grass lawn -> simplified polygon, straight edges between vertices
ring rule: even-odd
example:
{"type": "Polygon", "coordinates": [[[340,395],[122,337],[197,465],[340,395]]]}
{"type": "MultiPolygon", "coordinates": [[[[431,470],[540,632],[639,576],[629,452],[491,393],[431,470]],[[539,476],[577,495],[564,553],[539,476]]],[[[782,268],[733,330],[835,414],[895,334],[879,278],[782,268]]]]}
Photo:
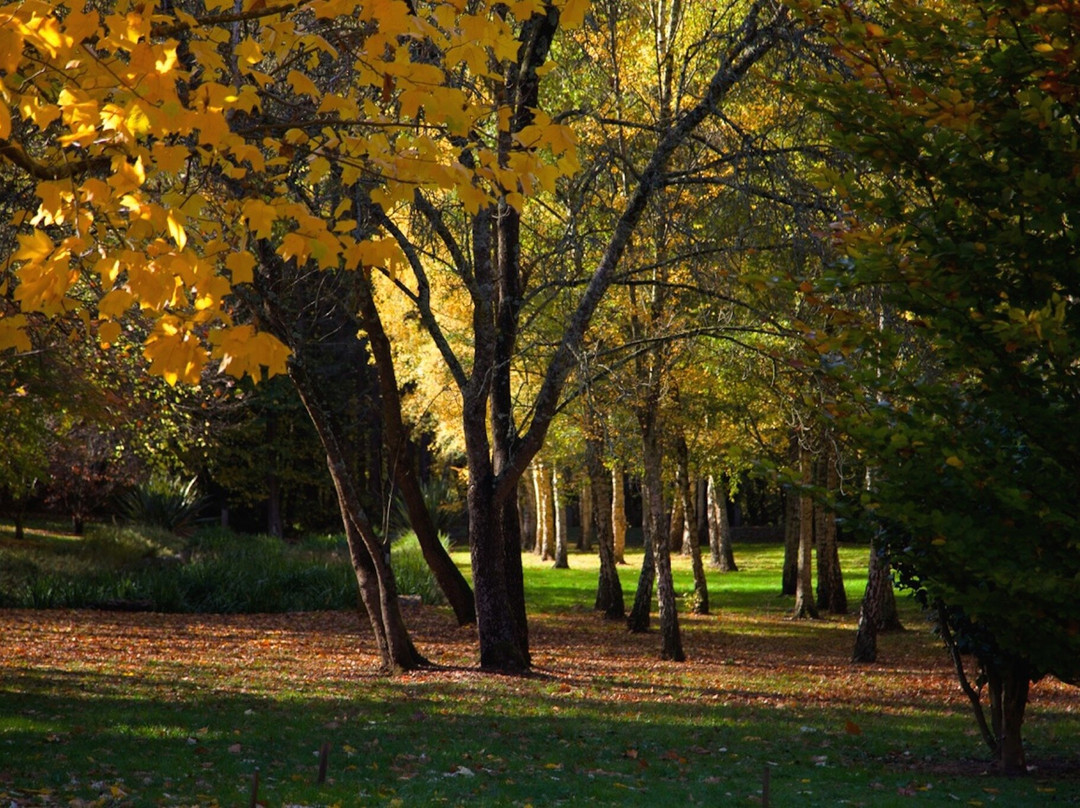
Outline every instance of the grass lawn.
{"type": "MultiPolygon", "coordinates": [[[[369,631],[353,611],[251,615],[128,613],[86,610],[0,610],[0,806],[249,806],[257,772],[259,804],[270,806],[760,805],[766,771],[772,806],[1046,805],[1080,803],[1080,691],[1048,680],[1035,685],[1025,731],[1033,772],[1014,781],[985,774],[986,755],[943,653],[909,602],[903,604],[908,631],[882,637],[877,665],[851,665],[854,616],[796,623],[785,619],[791,599],[777,597],[781,551],[774,545],[736,545],[739,574],[710,574],[711,616],[681,616],[688,663],[659,662],[657,634],[629,635],[621,623],[607,623],[590,610],[598,571],[595,558],[572,554],[570,571],[554,571],[530,554],[525,559],[535,671],[525,678],[478,673],[474,628],[457,628],[447,607],[406,606],[406,617],[420,649],[441,667],[403,675],[377,675],[369,631]],[[325,783],[316,783],[323,746],[328,748],[325,783]]],[[[861,595],[866,549],[841,551],[853,607],[861,595]]],[[[622,581],[630,601],[641,555],[631,556],[622,581]]],[[[677,588],[690,591],[689,563],[676,558],[677,588]]]]}

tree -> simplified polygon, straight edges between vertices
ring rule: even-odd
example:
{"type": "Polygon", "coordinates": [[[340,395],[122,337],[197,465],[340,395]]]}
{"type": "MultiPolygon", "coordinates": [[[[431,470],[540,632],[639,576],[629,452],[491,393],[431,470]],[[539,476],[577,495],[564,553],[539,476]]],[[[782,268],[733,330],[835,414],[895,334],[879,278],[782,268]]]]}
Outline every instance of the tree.
{"type": "Polygon", "coordinates": [[[901,327],[878,329],[875,312],[848,327],[832,346],[850,356],[842,371],[862,383],[838,418],[874,471],[863,501],[898,576],[935,616],[985,740],[1004,773],[1026,772],[1021,730],[1030,682],[1048,674],[1080,683],[1080,546],[1077,542],[1080,458],[1080,389],[1074,369],[1080,354],[1077,309],[1080,263],[1074,221],[1080,198],[1077,184],[1080,18],[1067,3],[1038,4],[1017,1],[928,6],[914,3],[879,5],[856,17],[847,6],[821,8],[818,19],[847,72],[814,83],[814,102],[836,121],[836,143],[855,157],[862,172],[832,177],[849,213],[842,225],[843,258],[830,281],[829,291],[873,287],[901,327]],[[980,672],[974,686],[964,669],[962,653],[973,653],[980,672]],[[989,695],[989,721],[983,709],[983,693],[989,695]]]}

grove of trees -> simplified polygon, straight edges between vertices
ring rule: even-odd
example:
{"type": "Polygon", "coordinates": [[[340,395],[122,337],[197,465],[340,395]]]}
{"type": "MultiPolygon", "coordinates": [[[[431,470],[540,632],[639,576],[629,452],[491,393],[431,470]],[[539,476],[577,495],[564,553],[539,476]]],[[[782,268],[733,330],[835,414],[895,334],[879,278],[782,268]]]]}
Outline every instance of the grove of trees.
{"type": "Polygon", "coordinates": [[[670,553],[693,556],[695,610],[709,610],[703,563],[735,572],[727,504],[757,480],[783,491],[788,558],[783,584],[799,618],[848,611],[835,545],[839,532],[874,542],[857,656],[872,658],[877,627],[889,623],[889,566],[934,615],[988,744],[1005,772],[1025,771],[1020,729],[1030,682],[1047,675],[1080,682],[1080,550],[1078,539],[1077,247],[1080,19],[1070,2],[889,3],[657,0],[517,0],[233,1],[28,0],[0,5],[0,272],[0,433],[11,448],[0,474],[5,505],[18,515],[41,479],[77,521],[111,493],[152,478],[196,475],[263,511],[270,533],[330,511],[346,535],[364,607],[388,669],[426,665],[403,620],[385,542],[397,499],[460,623],[476,622],[481,668],[518,672],[531,667],[521,548],[550,534],[558,565],[567,563],[562,499],[575,497],[602,559],[596,610],[641,631],[657,606],[663,658],[683,659],[670,553]],[[445,553],[426,483],[461,478],[472,587],[445,553]],[[639,484],[645,558],[629,615],[615,568],[621,558],[624,473],[639,484]]]}

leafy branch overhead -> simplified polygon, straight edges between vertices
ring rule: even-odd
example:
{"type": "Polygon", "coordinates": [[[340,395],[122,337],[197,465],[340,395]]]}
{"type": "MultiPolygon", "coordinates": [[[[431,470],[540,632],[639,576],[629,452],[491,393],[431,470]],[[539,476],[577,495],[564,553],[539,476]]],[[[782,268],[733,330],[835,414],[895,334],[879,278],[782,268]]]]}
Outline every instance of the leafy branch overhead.
{"type": "Polygon", "coordinates": [[[201,17],[185,11],[183,2],[164,14],[143,3],[119,2],[107,11],[70,9],[63,3],[19,2],[1,8],[0,158],[33,180],[39,202],[36,210],[19,213],[15,298],[20,310],[0,320],[0,348],[29,349],[26,315],[78,315],[93,327],[101,344],[115,343],[127,313],[135,308],[155,321],[144,348],[154,371],[171,381],[194,381],[211,358],[233,375],[282,372],[289,351],[277,340],[236,321],[228,298],[234,286],[251,282],[257,263],[253,240],[269,239],[280,258],[325,269],[371,267],[394,273],[405,261],[395,244],[364,227],[348,193],[332,210],[320,205],[318,188],[328,183],[359,188],[390,217],[422,187],[450,194],[470,212],[500,197],[517,206],[530,194],[553,190],[558,176],[577,169],[573,136],[566,127],[537,112],[518,135],[508,160],[500,161],[495,144],[515,113],[490,92],[501,64],[518,54],[512,20],[562,11],[562,25],[581,23],[585,6],[577,0],[552,6],[530,1],[463,9],[455,2],[427,4],[423,16],[405,2],[358,4],[336,0],[271,5],[255,0],[238,11],[233,4],[209,3],[201,17]]]}

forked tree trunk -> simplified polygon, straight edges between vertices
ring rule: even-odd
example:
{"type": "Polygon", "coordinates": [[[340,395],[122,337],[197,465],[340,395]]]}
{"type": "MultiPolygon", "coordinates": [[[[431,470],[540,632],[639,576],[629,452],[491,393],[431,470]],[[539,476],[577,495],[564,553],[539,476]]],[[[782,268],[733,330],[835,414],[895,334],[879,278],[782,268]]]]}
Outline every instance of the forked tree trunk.
{"type": "MultiPolygon", "coordinates": [[[[812,549],[814,521],[813,516],[814,510],[812,497],[805,493],[799,493],[799,532],[797,580],[795,599],[792,617],[796,619],[817,618],[818,614],[814,602],[812,576],[812,549]]],[[[813,460],[809,451],[800,449],[800,466],[802,485],[809,486],[813,481],[813,460]]]]}
{"type": "Polygon", "coordinates": [[[617,563],[625,565],[625,545],[627,529],[627,522],[625,506],[624,473],[616,464],[611,470],[611,488],[612,492],[611,505],[611,519],[613,534],[613,552],[617,563]]]}
{"type": "Polygon", "coordinates": [[[1027,664],[1019,660],[1005,659],[987,665],[987,681],[990,699],[991,723],[996,740],[996,760],[1003,773],[1012,776],[1023,775],[1028,772],[1022,738],[1022,725],[1028,699],[1030,683],[1030,672],[1027,664]]]}
{"type": "Polygon", "coordinates": [[[417,472],[417,447],[402,417],[401,402],[390,342],[384,330],[381,317],[372,297],[368,278],[358,278],[356,284],[361,318],[375,365],[386,446],[392,460],[394,480],[405,504],[411,526],[416,536],[424,558],[453,611],[459,625],[471,624],[476,620],[473,594],[470,586],[443,546],[423,492],[417,472]]]}
{"type": "Polygon", "coordinates": [[[318,434],[327,457],[328,466],[342,513],[350,554],[364,604],[379,647],[383,668],[410,670],[429,664],[412,643],[401,615],[396,586],[385,549],[379,540],[360,502],[347,460],[330,418],[313,383],[298,357],[294,355],[289,368],[290,376],[318,434]]]}

